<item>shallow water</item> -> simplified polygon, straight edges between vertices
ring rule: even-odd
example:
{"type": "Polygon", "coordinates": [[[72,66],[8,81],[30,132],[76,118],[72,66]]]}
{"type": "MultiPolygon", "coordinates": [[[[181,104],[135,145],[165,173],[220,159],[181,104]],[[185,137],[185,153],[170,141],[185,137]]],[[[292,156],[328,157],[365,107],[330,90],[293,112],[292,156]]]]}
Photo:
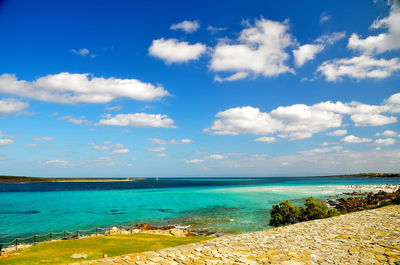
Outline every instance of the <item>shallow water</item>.
{"type": "Polygon", "coordinates": [[[205,178],[201,179],[150,179],[141,181],[127,182],[49,183],[0,184],[0,241],[6,241],[18,236],[24,236],[36,233],[46,233],[52,231],[87,229],[96,226],[104,226],[121,224],[150,223],[154,225],[172,224],[189,225],[197,229],[239,233],[259,230],[268,228],[269,212],[273,204],[288,199],[300,204],[308,196],[327,198],[343,191],[343,185],[370,184],[396,184],[400,183],[400,178],[296,178],[216,179],[205,178]]]}

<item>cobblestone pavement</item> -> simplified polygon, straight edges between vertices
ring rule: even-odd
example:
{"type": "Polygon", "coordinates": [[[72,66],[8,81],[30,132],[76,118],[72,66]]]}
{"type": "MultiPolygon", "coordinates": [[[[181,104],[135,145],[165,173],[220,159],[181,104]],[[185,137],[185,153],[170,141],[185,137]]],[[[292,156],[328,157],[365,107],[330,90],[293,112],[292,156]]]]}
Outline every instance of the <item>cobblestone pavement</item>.
{"type": "Polygon", "coordinates": [[[289,265],[314,264],[400,264],[400,206],[389,206],[383,208],[353,213],[332,218],[305,222],[283,227],[245,234],[223,236],[209,241],[155,251],[142,253],[131,254],[123,256],[86,262],[85,264],[180,264],[278,264],[289,265]]]}

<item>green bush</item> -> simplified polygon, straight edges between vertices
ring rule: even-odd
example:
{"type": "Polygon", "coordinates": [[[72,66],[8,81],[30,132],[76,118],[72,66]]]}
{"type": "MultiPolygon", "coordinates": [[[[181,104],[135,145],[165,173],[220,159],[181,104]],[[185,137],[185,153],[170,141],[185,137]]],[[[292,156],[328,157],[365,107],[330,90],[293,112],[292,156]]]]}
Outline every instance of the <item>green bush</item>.
{"type": "Polygon", "coordinates": [[[317,200],[312,197],[310,197],[306,200],[305,207],[306,207],[304,213],[303,220],[310,220],[321,219],[338,215],[339,213],[334,209],[333,208],[329,209],[326,203],[317,200]]]}
{"type": "Polygon", "coordinates": [[[339,215],[340,213],[336,210],[328,207],[324,202],[316,200],[312,196],[306,199],[305,207],[294,206],[290,201],[284,201],[277,205],[273,205],[271,212],[271,216],[269,224],[272,226],[278,226],[292,224],[304,221],[325,218],[339,215]]]}
{"type": "Polygon", "coordinates": [[[271,212],[271,217],[270,222],[269,224],[273,226],[278,226],[296,223],[302,221],[303,209],[303,208],[296,206],[294,206],[289,200],[281,202],[279,205],[273,205],[271,212]]]}

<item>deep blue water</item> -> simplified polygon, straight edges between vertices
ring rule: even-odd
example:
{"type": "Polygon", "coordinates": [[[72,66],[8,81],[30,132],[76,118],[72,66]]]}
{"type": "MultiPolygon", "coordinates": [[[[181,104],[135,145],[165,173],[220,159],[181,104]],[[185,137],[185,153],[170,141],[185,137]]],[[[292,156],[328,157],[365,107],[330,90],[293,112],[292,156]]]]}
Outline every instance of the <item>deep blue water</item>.
{"type": "Polygon", "coordinates": [[[148,222],[154,225],[170,224],[185,225],[190,224],[196,228],[227,232],[243,232],[254,231],[268,228],[269,211],[273,205],[287,199],[293,200],[297,203],[309,196],[327,198],[343,191],[343,185],[368,184],[396,184],[400,183],[400,178],[337,178],[317,177],[309,178],[232,178],[154,179],[140,180],[132,182],[85,182],[0,184],[0,241],[6,241],[18,236],[25,236],[37,233],[46,233],[52,231],[86,229],[96,226],[104,226],[122,224],[131,224],[148,222]]]}

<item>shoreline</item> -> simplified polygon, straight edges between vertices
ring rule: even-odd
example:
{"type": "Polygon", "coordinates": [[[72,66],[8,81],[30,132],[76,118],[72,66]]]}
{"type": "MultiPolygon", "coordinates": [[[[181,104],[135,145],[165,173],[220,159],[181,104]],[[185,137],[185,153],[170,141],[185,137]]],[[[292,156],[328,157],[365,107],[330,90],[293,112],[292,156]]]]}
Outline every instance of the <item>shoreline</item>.
{"type": "Polygon", "coordinates": [[[314,220],[266,230],[238,235],[229,235],[199,243],[140,253],[135,253],[122,256],[83,262],[79,264],[95,264],[105,262],[111,264],[145,264],[149,263],[170,264],[280,264],[288,265],[325,264],[399,264],[400,258],[400,205],[394,205],[371,210],[360,211],[330,218],[314,220]]]}

